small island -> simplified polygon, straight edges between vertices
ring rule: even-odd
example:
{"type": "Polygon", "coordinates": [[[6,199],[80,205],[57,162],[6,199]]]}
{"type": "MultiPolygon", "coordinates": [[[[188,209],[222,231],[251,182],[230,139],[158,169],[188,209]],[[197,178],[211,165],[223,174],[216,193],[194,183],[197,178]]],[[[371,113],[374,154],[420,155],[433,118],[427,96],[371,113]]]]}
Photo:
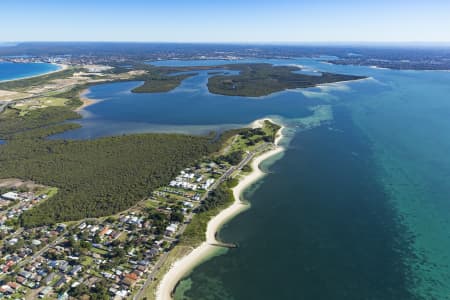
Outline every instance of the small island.
{"type": "Polygon", "coordinates": [[[226,68],[239,71],[239,75],[218,75],[210,77],[208,83],[209,92],[229,96],[261,97],[269,95],[273,93],[283,91],[289,89],[304,88],[313,87],[322,84],[363,79],[366,77],[328,73],[322,73],[318,76],[314,75],[307,75],[293,72],[297,71],[301,71],[301,68],[292,66],[275,66],[268,64],[239,64],[237,65],[228,65],[226,68]]]}

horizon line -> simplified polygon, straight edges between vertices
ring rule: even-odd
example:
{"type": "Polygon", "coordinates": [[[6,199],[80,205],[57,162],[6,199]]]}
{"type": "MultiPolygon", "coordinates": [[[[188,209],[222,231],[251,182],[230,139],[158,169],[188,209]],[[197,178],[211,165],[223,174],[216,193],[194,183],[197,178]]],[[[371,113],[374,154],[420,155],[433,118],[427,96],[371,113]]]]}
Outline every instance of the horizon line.
{"type": "Polygon", "coordinates": [[[11,44],[11,46],[17,45],[23,43],[114,43],[157,44],[227,44],[250,45],[446,45],[450,46],[450,41],[155,41],[117,40],[29,40],[23,41],[0,41],[0,45],[11,44]]]}

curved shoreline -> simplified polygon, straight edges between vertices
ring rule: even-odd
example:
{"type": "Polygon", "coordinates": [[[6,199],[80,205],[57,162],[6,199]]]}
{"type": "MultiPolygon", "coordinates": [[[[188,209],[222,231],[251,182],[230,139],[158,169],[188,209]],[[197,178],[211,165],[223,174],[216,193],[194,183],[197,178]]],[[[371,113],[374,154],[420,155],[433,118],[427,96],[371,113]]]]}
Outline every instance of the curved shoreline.
{"type": "MultiPolygon", "coordinates": [[[[211,244],[219,244],[216,238],[216,234],[225,223],[243,211],[249,208],[249,205],[244,202],[242,198],[242,194],[247,188],[260,179],[266,174],[259,167],[262,162],[275,155],[284,151],[283,147],[278,144],[283,137],[282,133],[284,126],[277,131],[277,136],[274,142],[275,148],[261,154],[254,158],[251,163],[252,172],[240,179],[238,185],[232,189],[234,198],[234,202],[228,207],[212,218],[207,224],[206,239],[202,244],[185,256],[179,259],[172,265],[159,284],[156,291],[156,300],[172,300],[172,294],[178,283],[190,272],[204,260],[219,248],[211,244]]],[[[272,122],[272,119],[263,118],[272,122]]]]}
{"type": "Polygon", "coordinates": [[[0,83],[10,82],[15,81],[33,78],[36,77],[42,76],[58,72],[68,69],[69,67],[68,65],[64,64],[50,63],[50,64],[58,66],[59,68],[56,70],[51,71],[39,74],[28,76],[21,77],[17,78],[4,80],[0,80],[0,83]]]}
{"type": "Polygon", "coordinates": [[[87,88],[83,90],[82,90],[79,95],[79,98],[82,103],[82,105],[81,105],[75,109],[76,112],[80,111],[89,106],[97,102],[98,102],[98,100],[92,99],[87,97],[88,92],[89,94],[89,89],[87,88]]]}

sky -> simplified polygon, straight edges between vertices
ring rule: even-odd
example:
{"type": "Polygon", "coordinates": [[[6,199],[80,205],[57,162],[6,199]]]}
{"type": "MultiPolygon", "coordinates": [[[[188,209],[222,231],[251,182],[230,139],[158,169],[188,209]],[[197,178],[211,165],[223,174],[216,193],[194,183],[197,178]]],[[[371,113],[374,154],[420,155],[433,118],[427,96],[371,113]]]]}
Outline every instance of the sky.
{"type": "Polygon", "coordinates": [[[310,42],[450,42],[450,0],[287,0],[223,0],[219,1],[211,0],[65,0],[0,0],[0,41],[5,42],[30,41],[106,41],[169,42],[213,42],[276,43],[291,42],[295,43],[310,42]]]}

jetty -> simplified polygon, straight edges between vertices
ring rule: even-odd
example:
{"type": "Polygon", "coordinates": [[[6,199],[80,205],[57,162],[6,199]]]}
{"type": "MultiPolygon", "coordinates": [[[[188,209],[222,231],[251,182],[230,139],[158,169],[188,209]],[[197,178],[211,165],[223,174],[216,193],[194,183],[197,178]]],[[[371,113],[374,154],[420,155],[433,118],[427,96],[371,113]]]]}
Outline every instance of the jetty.
{"type": "Polygon", "coordinates": [[[228,248],[238,248],[238,245],[234,243],[226,243],[218,242],[216,243],[210,243],[209,245],[217,247],[228,248]]]}

